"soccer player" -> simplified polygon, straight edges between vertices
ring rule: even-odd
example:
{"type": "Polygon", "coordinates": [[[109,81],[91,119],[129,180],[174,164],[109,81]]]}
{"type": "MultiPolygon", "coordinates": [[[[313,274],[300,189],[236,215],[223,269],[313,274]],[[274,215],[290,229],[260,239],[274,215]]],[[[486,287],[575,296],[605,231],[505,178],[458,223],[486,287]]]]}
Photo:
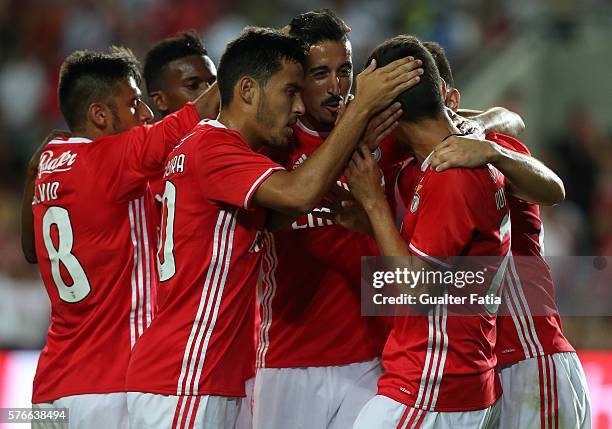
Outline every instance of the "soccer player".
{"type": "MultiPolygon", "coordinates": [[[[163,117],[174,112],[199,96],[199,94],[214,85],[216,91],[216,67],[208,55],[207,51],[197,33],[192,31],[179,34],[178,36],[165,39],[154,45],[145,56],[144,69],[143,73],[148,94],[154,108],[163,117]]],[[[243,399],[237,424],[237,429],[248,429],[252,427],[250,405],[253,380],[251,379],[246,386],[247,396],[243,399]]],[[[162,177],[149,183],[161,214],[161,204],[165,184],[162,177]]],[[[158,295],[158,301],[161,305],[165,295],[165,290],[160,288],[158,295]]]]}
{"type": "MultiPolygon", "coordinates": [[[[187,103],[194,100],[203,92],[213,86],[216,81],[217,70],[215,66],[197,33],[192,31],[181,33],[174,37],[164,39],[153,46],[146,54],[143,69],[143,75],[148,96],[152,103],[152,107],[163,117],[180,109],[187,103]]],[[[157,203],[161,202],[163,191],[164,181],[161,177],[150,182],[150,186],[157,203]]]]}
{"type": "MultiPolygon", "coordinates": [[[[542,240],[543,228],[539,213],[539,206],[509,195],[508,200],[511,215],[512,239],[511,249],[513,254],[503,296],[504,300],[497,319],[497,342],[495,347],[503,392],[501,405],[500,428],[554,428],[558,427],[589,428],[591,424],[588,389],[581,364],[573,348],[563,334],[561,322],[555,300],[555,292],[549,267],[543,258],[542,240]]],[[[433,167],[451,168],[461,157],[464,161],[479,156],[476,149],[487,149],[487,145],[466,144],[438,148],[432,162],[433,167]]],[[[432,53],[446,87],[446,104],[455,110],[459,107],[460,93],[454,88],[451,68],[443,49],[437,44],[428,41],[425,45],[432,53]]],[[[517,140],[497,134],[486,137],[509,149],[521,153],[529,154],[527,147],[517,140]]],[[[542,197],[551,196],[550,187],[542,187],[542,197]]],[[[483,155],[483,164],[489,160],[483,155]]]]}
{"type": "MultiPolygon", "coordinates": [[[[361,408],[376,392],[376,383],[382,372],[380,358],[389,330],[383,318],[361,317],[360,292],[361,256],[378,255],[378,250],[374,241],[366,235],[347,230],[327,220],[321,220],[321,211],[312,211],[274,234],[266,233],[270,245],[264,248],[264,274],[259,296],[261,320],[256,357],[257,373],[254,397],[254,422],[256,428],[283,429],[287,427],[342,428],[351,426],[361,408]]],[[[347,25],[330,10],[318,10],[295,16],[287,29],[291,35],[298,37],[309,45],[303,96],[305,111],[293,128],[293,135],[289,146],[273,152],[271,156],[288,170],[297,170],[325,140],[334,127],[338,106],[348,95],[352,84],[353,66],[347,25]]],[[[371,121],[364,139],[376,155],[380,168],[386,168],[410,156],[394,139],[386,137],[402,113],[398,105],[387,110],[371,121]]],[[[499,110],[483,115],[487,125],[506,125],[508,115],[520,120],[519,116],[499,110]]],[[[346,186],[346,180],[342,177],[339,182],[346,186]]]]}
{"type": "MultiPolygon", "coordinates": [[[[431,168],[429,155],[437,144],[457,131],[445,114],[439,74],[430,53],[414,36],[397,36],[376,48],[371,57],[384,64],[408,53],[423,61],[424,74],[420,86],[399,96],[404,113],[394,133],[402,144],[409,144],[421,166],[421,176],[411,204],[404,217],[401,232],[396,228],[394,216],[380,187],[380,171],[367,151],[360,149],[353,157],[347,170],[351,192],[363,207],[371,224],[372,232],[383,256],[404,256],[412,271],[452,268],[456,261],[454,256],[496,256],[500,258],[509,254],[509,210],[504,198],[504,178],[498,170],[491,166],[475,169],[457,168],[438,173],[431,168]]],[[[483,428],[494,427],[501,390],[495,371],[494,339],[495,331],[495,317],[487,307],[477,310],[477,305],[445,303],[415,306],[422,314],[411,317],[397,317],[383,353],[384,373],[380,379],[378,395],[369,401],[361,411],[355,423],[354,428],[433,428],[460,427],[483,428]],[[467,310],[475,312],[468,316],[456,316],[467,310]]],[[[480,292],[495,290],[501,285],[490,269],[480,292]]],[[[423,294],[438,295],[435,287],[421,283],[415,289],[423,294]]],[[[449,293],[461,296],[461,289],[449,285],[449,293]]],[[[402,194],[409,190],[399,189],[402,194]]]]}
{"type": "Polygon", "coordinates": [[[372,115],[385,108],[396,95],[417,83],[420,70],[417,62],[406,57],[378,70],[373,62],[358,78],[359,92],[329,137],[330,142],[319,149],[297,171],[289,172],[256,151],[263,146],[285,146],[292,133],[292,126],[304,109],[300,94],[303,82],[306,47],[296,38],[269,29],[248,29],[228,45],[220,61],[218,82],[222,106],[218,120],[204,122],[168,157],[164,176],[166,180],[160,254],[160,280],[167,283],[169,295],[156,318],[134,348],[126,379],[131,427],[181,427],[230,428],[234,426],[254,357],[253,336],[255,290],[261,258],[262,231],[273,210],[289,215],[298,215],[310,211],[337,178],[372,115]]]}
{"type": "Polygon", "coordinates": [[[158,283],[151,218],[156,215],[147,183],[151,177],[159,174],[168,153],[201,118],[210,115],[208,93],[173,115],[153,125],[143,125],[152,120],[152,112],[141,99],[138,65],[130,50],[114,47],[110,53],[79,51],[72,54],[62,63],[58,88],[60,107],[71,133],[70,137],[55,138],[44,145],[39,158],[34,158],[29,170],[36,174],[26,180],[35,184],[31,208],[33,215],[32,225],[23,224],[24,238],[33,233],[35,240],[27,239],[23,243],[35,243],[35,252],[26,246],[31,262],[37,262],[51,302],[51,321],[46,344],[40,356],[34,381],[32,401],[36,409],[68,407],[71,426],[94,428],[127,427],[127,403],[125,391],[125,376],[131,348],[150,323],[156,312],[156,289],[158,283]]]}
{"type": "Polygon", "coordinates": [[[143,74],[148,95],[152,102],[152,106],[164,117],[183,107],[187,102],[195,100],[200,94],[212,86],[216,81],[217,70],[207,51],[197,33],[190,31],[162,40],[153,46],[146,54],[143,69],[143,74]]]}

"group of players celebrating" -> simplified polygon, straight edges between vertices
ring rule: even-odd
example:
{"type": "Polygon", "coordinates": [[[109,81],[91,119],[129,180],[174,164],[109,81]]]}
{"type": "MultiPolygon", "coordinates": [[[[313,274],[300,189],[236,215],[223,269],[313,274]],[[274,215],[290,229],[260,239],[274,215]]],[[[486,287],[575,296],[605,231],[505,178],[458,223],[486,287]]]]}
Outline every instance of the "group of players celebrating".
{"type": "Polygon", "coordinates": [[[109,53],[81,51],[68,55],[61,68],[58,89],[61,110],[70,132],[52,134],[34,156],[28,169],[23,209],[22,243],[27,260],[37,262],[52,305],[51,324],[35,377],[32,403],[36,409],[68,407],[73,428],[254,428],[258,429],[495,428],[590,428],[589,395],[580,362],[562,332],[549,270],[541,255],[539,204],[553,205],[564,199],[563,182],[514,138],[524,127],[519,116],[499,107],[482,112],[462,110],[447,58],[439,45],[401,34],[376,47],[356,81],[356,95],[349,95],[354,77],[348,26],[329,9],[299,14],[282,31],[250,27],[227,45],[217,70],[197,36],[187,33],[160,42],[145,56],[144,77],[150,101],[163,118],[152,124],[153,112],[141,99],[139,66],[129,49],[113,48],[109,53]],[[497,256],[508,262],[500,276],[487,278],[486,288],[498,282],[506,316],[487,311],[460,317],[452,304],[420,306],[413,316],[362,317],[360,299],[361,256],[401,256],[411,270],[452,269],[454,256],[497,256]],[[516,262],[518,255],[531,257],[528,269],[516,262]],[[536,317],[537,305],[548,310],[536,317]]]}

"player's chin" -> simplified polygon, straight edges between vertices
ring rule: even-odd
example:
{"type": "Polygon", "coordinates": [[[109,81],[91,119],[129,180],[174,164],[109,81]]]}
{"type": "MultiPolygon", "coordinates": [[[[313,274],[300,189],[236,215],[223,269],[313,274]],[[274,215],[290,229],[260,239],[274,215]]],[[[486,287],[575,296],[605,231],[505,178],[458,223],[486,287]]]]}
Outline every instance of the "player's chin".
{"type": "Polygon", "coordinates": [[[289,145],[290,135],[281,135],[275,137],[268,140],[265,145],[269,147],[286,147],[289,145]]]}

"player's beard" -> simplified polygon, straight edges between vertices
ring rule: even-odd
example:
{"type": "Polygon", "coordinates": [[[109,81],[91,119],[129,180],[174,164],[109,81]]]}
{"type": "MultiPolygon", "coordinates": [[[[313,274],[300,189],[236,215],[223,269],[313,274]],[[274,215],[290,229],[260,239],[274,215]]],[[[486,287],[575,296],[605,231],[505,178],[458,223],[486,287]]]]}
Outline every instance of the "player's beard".
{"type": "Polygon", "coordinates": [[[270,111],[267,103],[265,97],[261,97],[258,104],[256,114],[256,119],[260,127],[265,130],[262,144],[265,146],[269,146],[273,147],[280,146],[276,139],[272,134],[275,128],[274,115],[270,111]]]}
{"type": "Polygon", "coordinates": [[[108,106],[113,118],[113,128],[112,132],[113,134],[117,134],[121,132],[126,131],[127,129],[122,123],[120,118],[118,115],[116,105],[113,103],[109,103],[108,106]]]}

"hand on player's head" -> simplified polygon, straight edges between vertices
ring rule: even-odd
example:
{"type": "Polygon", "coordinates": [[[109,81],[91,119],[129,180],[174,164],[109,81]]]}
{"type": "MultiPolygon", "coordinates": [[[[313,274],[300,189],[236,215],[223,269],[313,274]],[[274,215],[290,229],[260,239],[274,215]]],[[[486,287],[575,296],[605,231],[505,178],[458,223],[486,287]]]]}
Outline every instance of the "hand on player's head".
{"type": "Polygon", "coordinates": [[[372,114],[376,113],[387,107],[398,95],[416,85],[420,81],[420,77],[423,73],[422,64],[421,60],[416,60],[412,57],[405,57],[394,61],[378,69],[374,59],[363,72],[358,75],[356,79],[357,85],[357,92],[355,102],[359,102],[363,106],[372,114]]]}

